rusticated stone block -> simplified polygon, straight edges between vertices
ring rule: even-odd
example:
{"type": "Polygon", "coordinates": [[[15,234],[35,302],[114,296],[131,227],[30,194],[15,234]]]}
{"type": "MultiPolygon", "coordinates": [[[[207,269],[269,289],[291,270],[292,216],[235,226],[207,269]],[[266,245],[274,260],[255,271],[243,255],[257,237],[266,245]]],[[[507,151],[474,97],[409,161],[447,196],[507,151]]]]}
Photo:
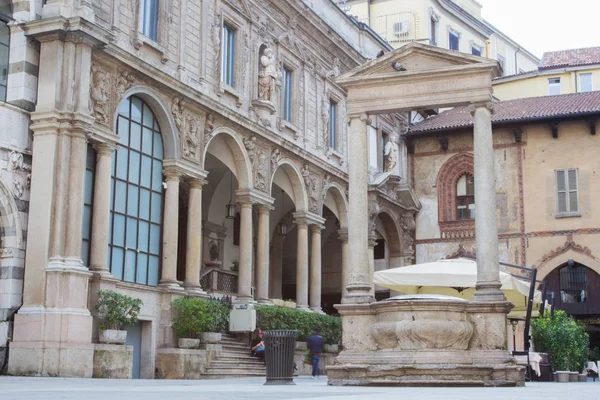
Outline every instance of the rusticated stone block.
{"type": "Polygon", "coordinates": [[[132,379],[133,352],[133,346],[97,344],[94,347],[93,377],[96,378],[121,379],[132,379]]]}

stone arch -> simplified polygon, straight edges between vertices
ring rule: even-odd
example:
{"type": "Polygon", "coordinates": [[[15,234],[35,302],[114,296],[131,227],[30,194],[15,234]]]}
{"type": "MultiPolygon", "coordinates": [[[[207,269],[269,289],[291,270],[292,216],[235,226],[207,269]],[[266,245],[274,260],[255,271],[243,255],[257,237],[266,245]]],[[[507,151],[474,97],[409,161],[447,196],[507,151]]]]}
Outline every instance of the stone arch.
{"type": "Polygon", "coordinates": [[[202,153],[201,164],[202,168],[205,169],[205,162],[209,147],[216,147],[216,151],[226,152],[220,160],[232,171],[239,183],[239,189],[249,189],[253,188],[252,173],[252,169],[251,162],[242,140],[238,134],[230,128],[226,127],[218,127],[213,130],[209,136],[202,153]]]}
{"type": "Polygon", "coordinates": [[[549,252],[540,259],[533,267],[537,269],[537,279],[542,280],[556,268],[566,263],[569,259],[573,259],[576,262],[584,265],[591,269],[600,275],[600,259],[594,256],[589,248],[581,246],[571,240],[567,240],[564,245],[549,252]]]}
{"type": "Polygon", "coordinates": [[[0,242],[2,249],[23,249],[24,240],[23,235],[23,230],[21,220],[17,206],[13,198],[12,193],[8,186],[5,183],[3,179],[0,179],[0,225],[2,228],[0,242]]]}
{"type": "Polygon", "coordinates": [[[134,95],[145,101],[151,109],[159,125],[163,143],[164,154],[163,159],[181,159],[181,150],[178,130],[172,115],[162,97],[153,89],[149,87],[137,85],[132,87],[125,92],[119,101],[113,119],[112,127],[116,127],[118,116],[118,111],[123,101],[134,95]]]}
{"type": "Polygon", "coordinates": [[[438,211],[439,221],[451,221],[456,220],[456,185],[461,176],[466,173],[474,175],[474,164],[473,155],[469,153],[459,153],[448,160],[444,163],[439,172],[436,180],[438,195],[438,211]]]}
{"type": "Polygon", "coordinates": [[[347,228],[348,224],[348,205],[346,197],[344,194],[344,190],[339,184],[335,182],[331,182],[323,189],[325,194],[325,198],[323,200],[323,205],[325,205],[335,214],[338,219],[340,223],[340,228],[347,228]]]}
{"type": "Polygon", "coordinates": [[[300,170],[297,166],[290,158],[280,159],[272,174],[270,182],[269,193],[271,193],[273,184],[275,183],[282,188],[293,201],[297,212],[308,212],[308,199],[306,187],[300,170]],[[281,176],[280,173],[286,174],[281,176]]]}
{"type": "Polygon", "coordinates": [[[402,249],[400,237],[400,233],[401,231],[399,222],[392,211],[384,208],[373,218],[374,223],[378,217],[381,222],[387,238],[387,244],[389,251],[389,257],[402,257],[402,249]]]}

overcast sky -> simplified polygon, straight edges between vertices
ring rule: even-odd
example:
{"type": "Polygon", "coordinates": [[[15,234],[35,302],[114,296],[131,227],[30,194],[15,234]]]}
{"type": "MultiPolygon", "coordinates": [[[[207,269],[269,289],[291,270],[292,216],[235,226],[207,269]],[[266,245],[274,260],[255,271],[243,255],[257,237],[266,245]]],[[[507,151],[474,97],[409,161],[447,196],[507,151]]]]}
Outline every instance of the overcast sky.
{"type": "Polygon", "coordinates": [[[540,58],[545,51],[550,51],[576,48],[600,46],[600,0],[476,0],[483,5],[482,17],[535,55],[540,58]]]}

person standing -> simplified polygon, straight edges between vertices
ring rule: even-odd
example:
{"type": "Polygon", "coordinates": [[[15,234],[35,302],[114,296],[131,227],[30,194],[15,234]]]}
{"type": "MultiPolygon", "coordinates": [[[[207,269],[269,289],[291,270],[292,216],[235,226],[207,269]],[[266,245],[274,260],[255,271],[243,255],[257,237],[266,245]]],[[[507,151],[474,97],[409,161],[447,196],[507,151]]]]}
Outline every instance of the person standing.
{"type": "Polygon", "coordinates": [[[312,335],[309,336],[307,340],[307,347],[311,353],[313,369],[312,367],[312,379],[317,379],[318,367],[321,353],[324,345],[324,341],[323,336],[319,335],[319,331],[316,327],[313,331],[312,335]]]}

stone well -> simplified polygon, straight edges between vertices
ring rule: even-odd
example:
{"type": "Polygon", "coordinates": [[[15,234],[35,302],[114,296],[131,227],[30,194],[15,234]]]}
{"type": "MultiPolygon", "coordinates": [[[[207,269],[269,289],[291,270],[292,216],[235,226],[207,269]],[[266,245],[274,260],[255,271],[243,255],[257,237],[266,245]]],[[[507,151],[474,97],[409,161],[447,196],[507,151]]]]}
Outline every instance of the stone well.
{"type": "Polygon", "coordinates": [[[405,295],[375,303],[365,304],[345,304],[336,306],[342,316],[343,330],[343,350],[327,370],[330,385],[480,386],[522,386],[524,382],[524,369],[516,365],[506,347],[505,318],[512,305],[507,302],[476,302],[448,296],[434,295],[405,295]]]}

